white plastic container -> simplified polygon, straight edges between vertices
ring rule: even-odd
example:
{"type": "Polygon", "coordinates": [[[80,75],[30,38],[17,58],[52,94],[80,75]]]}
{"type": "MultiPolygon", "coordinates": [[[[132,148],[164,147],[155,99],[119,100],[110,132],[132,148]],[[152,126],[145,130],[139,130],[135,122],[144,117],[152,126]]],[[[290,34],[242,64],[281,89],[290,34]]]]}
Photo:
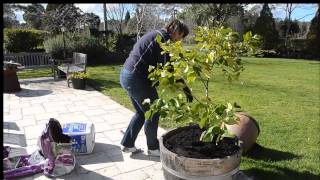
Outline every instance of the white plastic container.
{"type": "Polygon", "coordinates": [[[78,123],[67,123],[62,125],[63,129],[63,133],[70,136],[71,137],[72,149],[75,154],[89,154],[93,151],[95,143],[95,131],[94,124],[92,123],[88,123],[84,122],[78,123]]]}

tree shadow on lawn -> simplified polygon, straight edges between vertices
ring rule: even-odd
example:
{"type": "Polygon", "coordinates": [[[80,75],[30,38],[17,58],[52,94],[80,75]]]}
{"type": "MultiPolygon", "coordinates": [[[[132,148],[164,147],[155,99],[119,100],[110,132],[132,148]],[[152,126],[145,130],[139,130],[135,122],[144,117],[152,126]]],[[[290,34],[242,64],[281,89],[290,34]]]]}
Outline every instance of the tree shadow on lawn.
{"type": "Polygon", "coordinates": [[[247,176],[252,177],[253,175],[254,179],[255,180],[271,180],[269,179],[276,180],[318,180],[320,179],[320,175],[313,174],[308,171],[300,172],[295,171],[287,168],[278,167],[274,167],[275,170],[276,168],[276,172],[274,171],[269,171],[262,169],[257,168],[253,168],[246,170],[242,170],[247,176]]]}
{"type": "Polygon", "coordinates": [[[294,159],[302,157],[289,152],[285,152],[277,150],[264,147],[256,143],[255,143],[253,147],[245,154],[243,155],[246,156],[246,157],[258,160],[269,161],[278,161],[294,159]]]}

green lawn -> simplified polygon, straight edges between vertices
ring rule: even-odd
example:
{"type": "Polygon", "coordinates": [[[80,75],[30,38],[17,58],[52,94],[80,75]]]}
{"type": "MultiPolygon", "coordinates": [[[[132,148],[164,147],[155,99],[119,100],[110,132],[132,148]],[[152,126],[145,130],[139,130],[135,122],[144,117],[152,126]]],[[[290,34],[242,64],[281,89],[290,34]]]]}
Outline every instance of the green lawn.
{"type": "MultiPolygon", "coordinates": [[[[320,87],[320,63],[315,61],[294,60],[288,59],[252,58],[244,58],[244,65],[246,69],[240,76],[240,80],[231,84],[225,82],[223,76],[219,75],[216,79],[212,80],[210,87],[212,98],[219,102],[230,101],[237,101],[242,107],[246,111],[254,117],[260,123],[261,133],[258,139],[258,143],[264,147],[263,151],[253,157],[243,157],[240,169],[249,175],[253,175],[259,179],[299,179],[303,180],[316,179],[320,179],[320,87]]],[[[91,76],[89,83],[95,85],[101,92],[127,107],[133,109],[125,92],[121,87],[119,83],[119,73],[122,66],[116,65],[104,66],[88,67],[88,71],[91,76]]],[[[160,125],[165,128],[170,128],[176,126],[176,123],[160,121],[160,125]]],[[[200,83],[193,88],[194,95],[200,93],[200,83]]],[[[19,78],[28,77],[22,73],[19,73],[19,78]]]]}
{"type": "Polygon", "coordinates": [[[47,68],[44,68],[40,69],[28,70],[18,71],[17,74],[19,79],[35,78],[44,77],[52,77],[51,69],[47,68]]]}

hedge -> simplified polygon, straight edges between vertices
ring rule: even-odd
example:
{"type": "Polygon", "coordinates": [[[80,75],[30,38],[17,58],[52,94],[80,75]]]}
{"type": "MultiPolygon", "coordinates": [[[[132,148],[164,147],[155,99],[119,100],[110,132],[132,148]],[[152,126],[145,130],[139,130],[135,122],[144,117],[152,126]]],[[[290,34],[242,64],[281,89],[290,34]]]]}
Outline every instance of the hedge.
{"type": "Polygon", "coordinates": [[[43,43],[45,39],[49,36],[49,32],[45,31],[30,29],[13,29],[5,28],[4,31],[4,51],[7,52],[17,53],[18,52],[30,52],[39,51],[39,49],[43,48],[43,43]]]}

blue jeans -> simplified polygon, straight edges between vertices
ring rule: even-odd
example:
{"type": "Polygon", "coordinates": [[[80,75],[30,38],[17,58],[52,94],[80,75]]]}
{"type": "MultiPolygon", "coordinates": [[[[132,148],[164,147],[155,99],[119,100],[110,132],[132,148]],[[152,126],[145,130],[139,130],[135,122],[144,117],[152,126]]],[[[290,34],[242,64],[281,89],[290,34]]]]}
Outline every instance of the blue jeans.
{"type": "Polygon", "coordinates": [[[159,113],[155,113],[155,115],[149,120],[145,120],[144,113],[149,109],[145,105],[141,105],[145,98],[149,98],[151,102],[158,98],[158,94],[155,87],[152,87],[151,82],[138,76],[137,74],[123,68],[120,74],[120,84],[127,92],[136,111],[127,129],[121,142],[122,145],[126,147],[134,147],[135,141],[143,125],[144,125],[144,129],[146,136],[148,149],[151,150],[159,149],[159,142],[157,138],[157,134],[159,117],[159,113]]]}

